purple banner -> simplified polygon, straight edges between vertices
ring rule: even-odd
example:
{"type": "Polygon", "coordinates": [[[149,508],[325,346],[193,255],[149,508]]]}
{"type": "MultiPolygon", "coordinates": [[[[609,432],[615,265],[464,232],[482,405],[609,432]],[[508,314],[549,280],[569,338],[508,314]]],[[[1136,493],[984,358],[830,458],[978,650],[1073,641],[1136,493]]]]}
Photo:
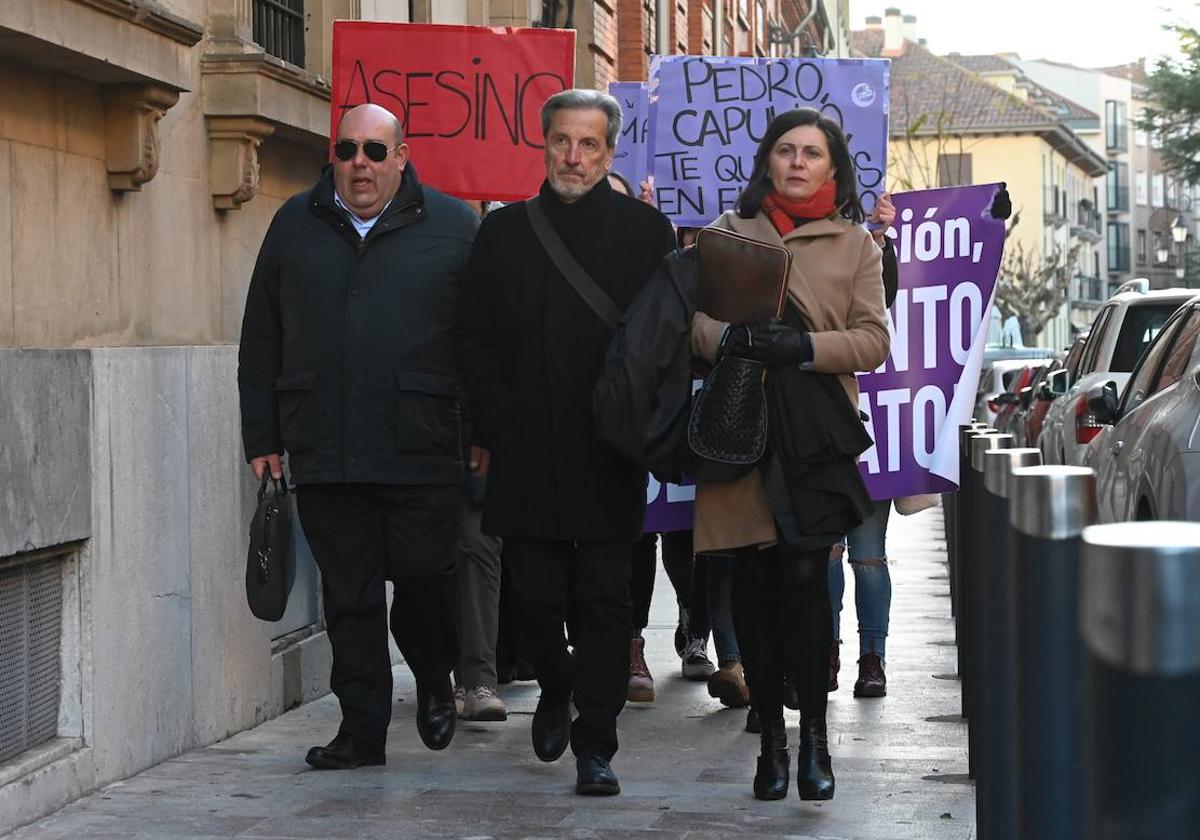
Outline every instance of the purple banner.
{"type": "Polygon", "coordinates": [[[678,226],[704,226],[733,206],[749,177],[757,144],[775,115],[795,108],[811,107],[836,120],[844,129],[857,170],[860,196],[868,213],[883,190],[888,136],[888,61],[884,59],[752,58],[676,56],[657,56],[652,59],[649,86],[649,158],[658,208],[678,226]]]}
{"type": "Polygon", "coordinates": [[[647,140],[648,94],[645,82],[610,82],[608,92],[617,99],[621,106],[623,120],[621,132],[613,159],[612,170],[623,176],[632,186],[635,198],[639,193],[641,183],[648,175],[647,140]]]}
{"type": "Polygon", "coordinates": [[[644,531],[648,533],[663,533],[693,528],[695,488],[693,484],[689,482],[682,485],[663,484],[650,475],[647,487],[647,504],[644,531]]]}
{"type": "Polygon", "coordinates": [[[990,209],[999,184],[990,184],[894,194],[897,216],[889,232],[899,261],[899,291],[889,315],[892,350],[886,363],[871,373],[859,373],[860,409],[872,419],[866,425],[876,444],[860,458],[860,468],[873,498],[882,499],[956,489],[958,480],[958,425],[971,419],[996,280],[1004,244],[1005,222],[991,218],[990,209]]]}

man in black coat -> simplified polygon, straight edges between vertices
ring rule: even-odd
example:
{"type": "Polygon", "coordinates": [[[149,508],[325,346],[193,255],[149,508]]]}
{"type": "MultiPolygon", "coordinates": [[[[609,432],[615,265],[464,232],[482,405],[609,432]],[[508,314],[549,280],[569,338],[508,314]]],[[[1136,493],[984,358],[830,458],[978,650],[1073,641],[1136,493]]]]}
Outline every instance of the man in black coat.
{"type": "MultiPolygon", "coordinates": [[[[480,228],[464,283],[460,344],[462,371],[479,418],[476,436],[492,452],[482,529],[505,538],[505,555],[542,692],[533,721],[533,744],[539,759],[555,761],[570,743],[577,758],[579,794],[616,794],[620,788],[609,764],[617,748],[616,721],[626,696],[631,632],[630,576],[632,547],[641,534],[645,502],[646,471],[597,441],[592,416],[592,390],[613,331],[571,285],[539,241],[524,202],[491,213],[480,228]],[[562,627],[570,617],[574,658],[568,653],[562,627]],[[579,717],[571,723],[571,694],[579,717]]],[[[606,177],[621,124],[620,107],[613,97],[591,90],[568,90],[548,99],[542,112],[547,178],[537,198],[553,229],[572,257],[622,312],[675,243],[671,223],[653,207],[611,190],[606,177]]]]}
{"type": "Polygon", "coordinates": [[[300,520],[322,574],[325,622],[333,653],[331,687],[341,703],[343,721],[332,743],[309,750],[307,763],[324,770],[383,764],[392,700],[385,579],[396,585],[390,627],[418,683],[417,731],[428,748],[443,749],[453,737],[456,719],[449,674],[458,657],[455,541],[463,472],[458,379],[453,337],[459,278],[465,268],[478,220],[464,203],[419,184],[396,118],[380,106],[362,105],[347,112],[338,128],[334,161],[313,188],[288,200],[275,215],[260,251],[247,298],[239,357],[239,384],[245,454],[259,478],[265,469],[280,477],[282,453],[288,452],[300,520]]]}

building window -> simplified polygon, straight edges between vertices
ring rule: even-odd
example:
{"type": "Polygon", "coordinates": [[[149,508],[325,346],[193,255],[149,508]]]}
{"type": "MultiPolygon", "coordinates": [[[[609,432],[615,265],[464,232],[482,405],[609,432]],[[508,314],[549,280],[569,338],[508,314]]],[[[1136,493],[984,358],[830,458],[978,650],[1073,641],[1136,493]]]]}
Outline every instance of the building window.
{"type": "Polygon", "coordinates": [[[1130,228],[1128,223],[1118,222],[1110,222],[1107,227],[1108,269],[1110,273],[1122,273],[1130,271],[1130,228]]]}
{"type": "Polygon", "coordinates": [[[1111,162],[1109,166],[1108,180],[1108,202],[1107,206],[1110,211],[1127,212],[1129,208],[1128,165],[1124,163],[1111,162]]]}
{"type": "Polygon", "coordinates": [[[765,51],[769,50],[770,46],[768,42],[767,23],[767,7],[765,2],[759,2],[757,10],[757,36],[760,47],[765,51]]]}
{"type": "Polygon", "coordinates": [[[1137,170],[1135,173],[1135,179],[1134,183],[1135,189],[1135,201],[1138,206],[1146,206],[1148,202],[1148,182],[1147,177],[1148,173],[1144,170],[1137,170]]]}
{"type": "Polygon", "coordinates": [[[0,765],[30,748],[57,737],[60,701],[63,571],[67,555],[55,550],[15,555],[0,562],[0,765]]]}
{"type": "Polygon", "coordinates": [[[1147,258],[1147,233],[1145,229],[1139,229],[1136,233],[1136,257],[1138,265],[1145,265],[1147,258]]]}
{"type": "Polygon", "coordinates": [[[972,155],[968,154],[939,154],[938,159],[938,187],[947,187],[969,185],[973,184],[972,161],[972,155]]]}
{"type": "Polygon", "coordinates": [[[1106,103],[1106,129],[1107,149],[1111,151],[1124,151],[1128,149],[1128,124],[1126,103],[1109,99],[1106,103]]]}
{"type": "Polygon", "coordinates": [[[269,54],[300,67],[305,66],[304,33],[304,0],[252,0],[252,25],[253,39],[269,54]]]}
{"type": "Polygon", "coordinates": [[[1151,174],[1152,202],[1152,206],[1157,207],[1163,207],[1167,206],[1165,199],[1165,176],[1161,173],[1151,174]]]}

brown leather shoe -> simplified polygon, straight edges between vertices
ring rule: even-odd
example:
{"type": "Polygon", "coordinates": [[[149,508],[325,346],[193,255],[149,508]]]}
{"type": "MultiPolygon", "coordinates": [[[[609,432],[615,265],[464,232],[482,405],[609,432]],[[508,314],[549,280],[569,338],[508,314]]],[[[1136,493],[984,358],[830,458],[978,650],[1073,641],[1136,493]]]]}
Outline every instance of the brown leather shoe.
{"type": "Polygon", "coordinates": [[[724,706],[732,708],[738,708],[747,706],[750,700],[749,689],[745,679],[743,665],[739,660],[727,660],[708,678],[707,687],[709,695],[718,699],[724,706]]]}
{"type": "Polygon", "coordinates": [[[831,643],[829,658],[829,673],[827,691],[832,692],[838,690],[838,675],[840,668],[840,648],[841,640],[835,639],[831,643]]]}
{"type": "Polygon", "coordinates": [[[634,636],[631,640],[630,653],[630,673],[627,690],[627,700],[631,702],[654,702],[654,683],[644,657],[644,638],[634,636]]]}
{"type": "Polygon", "coordinates": [[[858,660],[859,668],[859,676],[855,684],[853,692],[855,697],[883,697],[887,695],[886,679],[882,657],[875,653],[866,653],[858,660]]]}

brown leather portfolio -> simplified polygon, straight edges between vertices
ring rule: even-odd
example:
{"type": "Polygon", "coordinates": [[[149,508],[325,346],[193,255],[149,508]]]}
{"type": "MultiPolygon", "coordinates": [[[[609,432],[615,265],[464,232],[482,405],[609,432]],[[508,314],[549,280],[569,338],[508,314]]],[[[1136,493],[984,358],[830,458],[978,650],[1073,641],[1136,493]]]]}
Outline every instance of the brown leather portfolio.
{"type": "Polygon", "coordinates": [[[734,323],[750,322],[780,317],[783,311],[792,254],[785,247],[766,244],[731,231],[715,228],[703,228],[697,236],[699,267],[698,309],[714,319],[734,323]]]}

